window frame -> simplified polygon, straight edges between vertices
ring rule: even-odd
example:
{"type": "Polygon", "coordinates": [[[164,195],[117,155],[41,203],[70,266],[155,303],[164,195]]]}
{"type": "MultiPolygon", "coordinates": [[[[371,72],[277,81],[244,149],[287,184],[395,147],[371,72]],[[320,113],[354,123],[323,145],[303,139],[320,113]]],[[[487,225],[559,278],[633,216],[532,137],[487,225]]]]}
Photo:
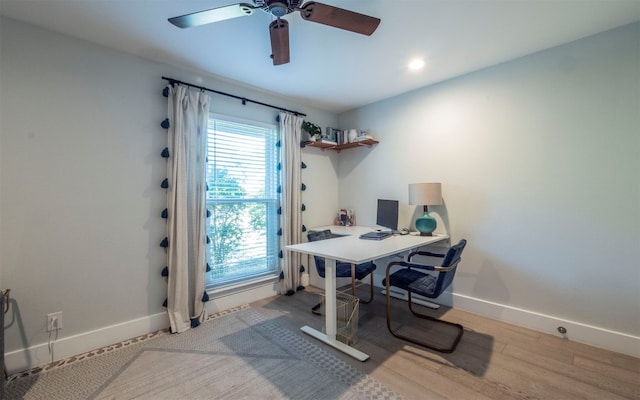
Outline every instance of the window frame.
{"type": "MultiPolygon", "coordinates": [[[[224,123],[241,124],[269,131],[271,137],[266,139],[266,146],[272,144],[274,152],[268,152],[268,147],[265,147],[265,197],[246,197],[235,199],[226,199],[214,200],[210,199],[208,190],[205,201],[207,209],[212,210],[212,204],[235,203],[263,203],[266,207],[265,225],[266,241],[266,255],[262,257],[266,259],[265,271],[247,274],[240,276],[213,279],[210,272],[206,273],[205,284],[207,290],[216,292],[254,285],[261,282],[277,279],[279,267],[278,251],[279,245],[279,238],[277,234],[279,222],[279,216],[277,212],[280,200],[278,190],[280,183],[280,174],[277,168],[280,156],[279,149],[276,145],[279,139],[279,132],[278,125],[274,123],[267,123],[246,118],[233,116],[210,112],[208,117],[207,130],[207,151],[205,159],[208,172],[210,167],[209,160],[209,137],[215,129],[213,124],[216,120],[224,123]],[[269,186],[272,193],[267,193],[269,186]]],[[[211,261],[212,240],[207,246],[207,262],[211,261]]],[[[210,231],[210,222],[207,218],[207,235],[210,231]]],[[[250,131],[245,135],[252,135],[250,131]]]]}

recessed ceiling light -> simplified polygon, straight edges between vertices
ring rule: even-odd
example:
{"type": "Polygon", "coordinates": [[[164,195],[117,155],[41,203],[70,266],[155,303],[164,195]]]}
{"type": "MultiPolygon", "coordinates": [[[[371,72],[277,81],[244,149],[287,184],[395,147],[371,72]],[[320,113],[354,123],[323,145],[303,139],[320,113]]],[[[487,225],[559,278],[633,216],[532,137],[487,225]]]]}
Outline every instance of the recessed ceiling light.
{"type": "Polygon", "coordinates": [[[410,61],[408,65],[409,70],[413,71],[417,71],[423,69],[425,65],[425,64],[424,60],[420,59],[415,59],[411,61],[410,61]]]}

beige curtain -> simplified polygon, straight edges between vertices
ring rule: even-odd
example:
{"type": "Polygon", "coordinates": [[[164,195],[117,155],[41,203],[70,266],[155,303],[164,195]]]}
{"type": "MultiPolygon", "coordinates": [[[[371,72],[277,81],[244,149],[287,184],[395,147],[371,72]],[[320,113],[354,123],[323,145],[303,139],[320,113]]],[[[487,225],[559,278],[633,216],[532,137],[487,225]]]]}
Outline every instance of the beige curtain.
{"type": "Polygon", "coordinates": [[[169,149],[168,172],[168,250],[168,288],[167,309],[173,333],[181,333],[207,318],[203,300],[206,265],[206,161],[207,124],[209,111],[209,96],[202,92],[190,90],[186,86],[169,87],[168,110],[170,125],[168,132],[169,149]]]}
{"type": "MultiPolygon", "coordinates": [[[[283,245],[302,243],[302,202],[301,188],[302,184],[301,177],[301,152],[300,148],[302,118],[282,111],[279,116],[281,141],[281,182],[282,237],[283,245]]],[[[283,278],[280,285],[280,294],[293,294],[301,285],[301,276],[300,267],[302,263],[302,257],[300,253],[283,251],[283,257],[281,261],[281,267],[283,278]]]]}

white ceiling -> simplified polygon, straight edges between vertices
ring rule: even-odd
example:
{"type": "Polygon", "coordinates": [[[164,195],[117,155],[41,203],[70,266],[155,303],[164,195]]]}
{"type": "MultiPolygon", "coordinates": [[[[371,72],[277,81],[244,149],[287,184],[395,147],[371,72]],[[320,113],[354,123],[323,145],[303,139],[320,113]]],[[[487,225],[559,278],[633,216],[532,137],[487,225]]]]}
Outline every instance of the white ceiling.
{"type": "Polygon", "coordinates": [[[233,4],[235,0],[0,0],[0,14],[5,16],[154,60],[189,68],[204,76],[211,75],[293,98],[300,102],[334,112],[341,112],[515,58],[640,20],[640,0],[332,0],[323,0],[324,3],[378,17],[382,20],[378,30],[369,37],[303,20],[297,12],[284,17],[289,21],[291,53],[291,63],[279,66],[271,65],[268,25],[273,16],[258,10],[253,15],[184,30],[167,23],[167,18],[202,10],[233,4]],[[428,66],[418,73],[407,72],[406,65],[412,57],[424,57],[428,66]]]}

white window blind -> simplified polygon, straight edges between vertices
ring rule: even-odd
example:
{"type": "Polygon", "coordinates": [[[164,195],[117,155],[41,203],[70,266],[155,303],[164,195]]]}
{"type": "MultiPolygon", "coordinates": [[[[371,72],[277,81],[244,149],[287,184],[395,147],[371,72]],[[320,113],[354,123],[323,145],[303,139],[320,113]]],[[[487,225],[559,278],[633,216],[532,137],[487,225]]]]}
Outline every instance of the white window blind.
{"type": "Polygon", "coordinates": [[[208,222],[208,234],[210,241],[208,248],[208,261],[211,269],[207,276],[207,286],[216,286],[276,273],[277,265],[276,255],[277,239],[277,188],[278,182],[277,167],[276,127],[262,124],[211,116],[209,120],[207,155],[207,205],[210,215],[208,222]]]}

